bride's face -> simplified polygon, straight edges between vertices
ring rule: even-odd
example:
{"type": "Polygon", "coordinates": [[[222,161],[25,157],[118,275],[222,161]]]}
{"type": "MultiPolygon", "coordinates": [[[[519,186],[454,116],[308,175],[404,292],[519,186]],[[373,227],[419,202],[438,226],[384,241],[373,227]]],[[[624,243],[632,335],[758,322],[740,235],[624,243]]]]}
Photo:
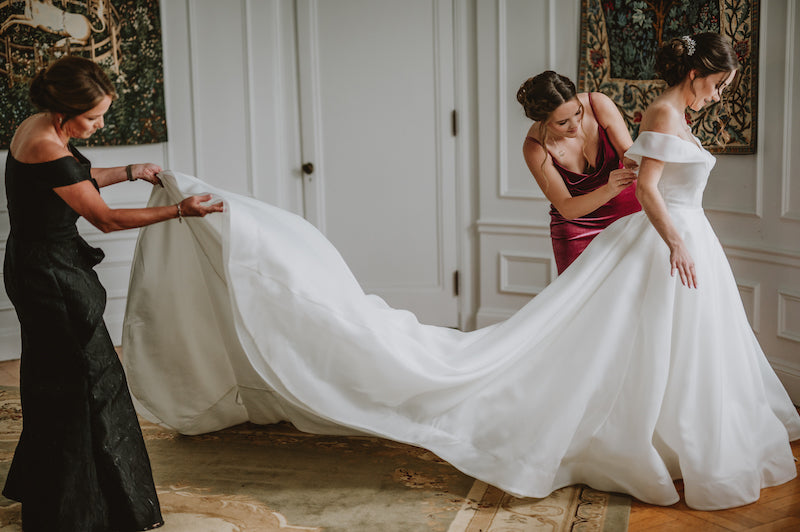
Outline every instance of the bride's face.
{"type": "Polygon", "coordinates": [[[547,122],[547,126],[550,131],[550,134],[557,138],[562,137],[575,138],[578,134],[580,124],[583,117],[583,109],[576,96],[561,105],[551,112],[550,116],[547,122]]]}
{"type": "Polygon", "coordinates": [[[694,99],[689,106],[693,111],[699,111],[706,105],[715,103],[719,101],[722,93],[733,80],[735,76],[736,70],[729,72],[723,72],[717,73],[704,77],[696,77],[691,85],[694,91],[694,99]]]}

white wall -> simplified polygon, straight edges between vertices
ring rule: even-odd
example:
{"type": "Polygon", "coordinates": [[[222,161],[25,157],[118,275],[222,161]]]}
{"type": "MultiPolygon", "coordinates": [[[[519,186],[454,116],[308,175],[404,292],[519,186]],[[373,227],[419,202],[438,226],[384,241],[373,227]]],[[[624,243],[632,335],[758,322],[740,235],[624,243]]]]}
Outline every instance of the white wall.
{"type": "MultiPolygon", "coordinates": [[[[800,95],[800,69],[794,67],[800,55],[800,8],[791,0],[762,1],[759,59],[758,150],[754,155],[719,155],[703,201],[710,219],[728,254],[747,312],[765,352],[796,403],[800,403],[800,172],[800,107],[794,103],[800,95]]],[[[477,317],[478,326],[493,323],[511,315],[549,282],[556,272],[549,240],[548,206],[526,168],[521,156],[521,142],[530,124],[515,99],[516,89],[527,77],[550,68],[577,80],[580,1],[560,2],[553,0],[493,0],[478,2],[478,58],[480,141],[480,200],[478,225],[480,236],[480,305],[477,317]]]]}

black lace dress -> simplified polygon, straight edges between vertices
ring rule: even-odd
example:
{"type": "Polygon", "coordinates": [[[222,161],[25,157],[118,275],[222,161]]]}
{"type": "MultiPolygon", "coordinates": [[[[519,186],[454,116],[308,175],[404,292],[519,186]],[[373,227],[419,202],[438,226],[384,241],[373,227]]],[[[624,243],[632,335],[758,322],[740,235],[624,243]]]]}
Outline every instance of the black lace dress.
{"type": "Polygon", "coordinates": [[[5,179],[11,229],[5,250],[4,285],[19,318],[22,338],[21,381],[23,428],[2,494],[22,503],[23,528],[27,532],[50,532],[131,531],[147,529],[162,522],[149,461],[121,365],[103,321],[106,294],[93,268],[105,257],[102,251],[88,245],[76,231],[77,214],[52,189],[91,179],[90,162],[71,146],[73,156],[36,164],[21,163],[8,154],[5,179]]]}

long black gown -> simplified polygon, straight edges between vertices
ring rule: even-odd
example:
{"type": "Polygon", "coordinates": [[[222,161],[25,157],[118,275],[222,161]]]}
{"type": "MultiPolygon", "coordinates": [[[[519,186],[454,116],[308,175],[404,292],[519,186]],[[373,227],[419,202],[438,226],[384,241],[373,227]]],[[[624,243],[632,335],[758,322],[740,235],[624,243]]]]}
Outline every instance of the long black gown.
{"type": "Polygon", "coordinates": [[[15,160],[9,150],[5,178],[11,231],[7,242],[4,266],[4,285],[21,323],[22,350],[20,375],[23,427],[3,492],[6,497],[22,502],[23,527],[26,532],[141,531],[163,522],[153,482],[149,460],[127,386],[126,378],[102,318],[107,295],[93,268],[105,257],[102,251],[86,244],[76,229],[77,214],[52,189],[91,179],[89,160],[70,145],[73,156],[30,165],[15,160]]]}

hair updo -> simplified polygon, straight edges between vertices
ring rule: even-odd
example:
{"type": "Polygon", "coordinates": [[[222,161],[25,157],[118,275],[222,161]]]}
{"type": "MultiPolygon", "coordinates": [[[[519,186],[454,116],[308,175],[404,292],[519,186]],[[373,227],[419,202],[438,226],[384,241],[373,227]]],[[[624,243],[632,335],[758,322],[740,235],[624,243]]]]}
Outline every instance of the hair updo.
{"type": "Polygon", "coordinates": [[[713,74],[723,72],[730,72],[740,67],[737,57],[730,42],[717,33],[708,32],[697,34],[687,38],[683,37],[674,38],[660,48],[656,55],[655,68],[657,75],[666,81],[669,86],[677,85],[686,78],[691,70],[696,70],[699,77],[706,77],[713,74]]]}
{"type": "Polygon", "coordinates": [[[30,100],[38,110],[60,113],[68,120],[93,108],[106,96],[116,99],[117,95],[113,85],[100,66],[88,59],[77,56],[65,56],[38,72],[31,83],[29,91],[30,100]]]}
{"type": "Polygon", "coordinates": [[[522,84],[517,93],[517,100],[523,107],[526,116],[535,121],[543,121],[547,119],[551,112],[564,103],[576,97],[576,89],[574,83],[568,78],[553,71],[548,70],[528,79],[522,84]]]}

